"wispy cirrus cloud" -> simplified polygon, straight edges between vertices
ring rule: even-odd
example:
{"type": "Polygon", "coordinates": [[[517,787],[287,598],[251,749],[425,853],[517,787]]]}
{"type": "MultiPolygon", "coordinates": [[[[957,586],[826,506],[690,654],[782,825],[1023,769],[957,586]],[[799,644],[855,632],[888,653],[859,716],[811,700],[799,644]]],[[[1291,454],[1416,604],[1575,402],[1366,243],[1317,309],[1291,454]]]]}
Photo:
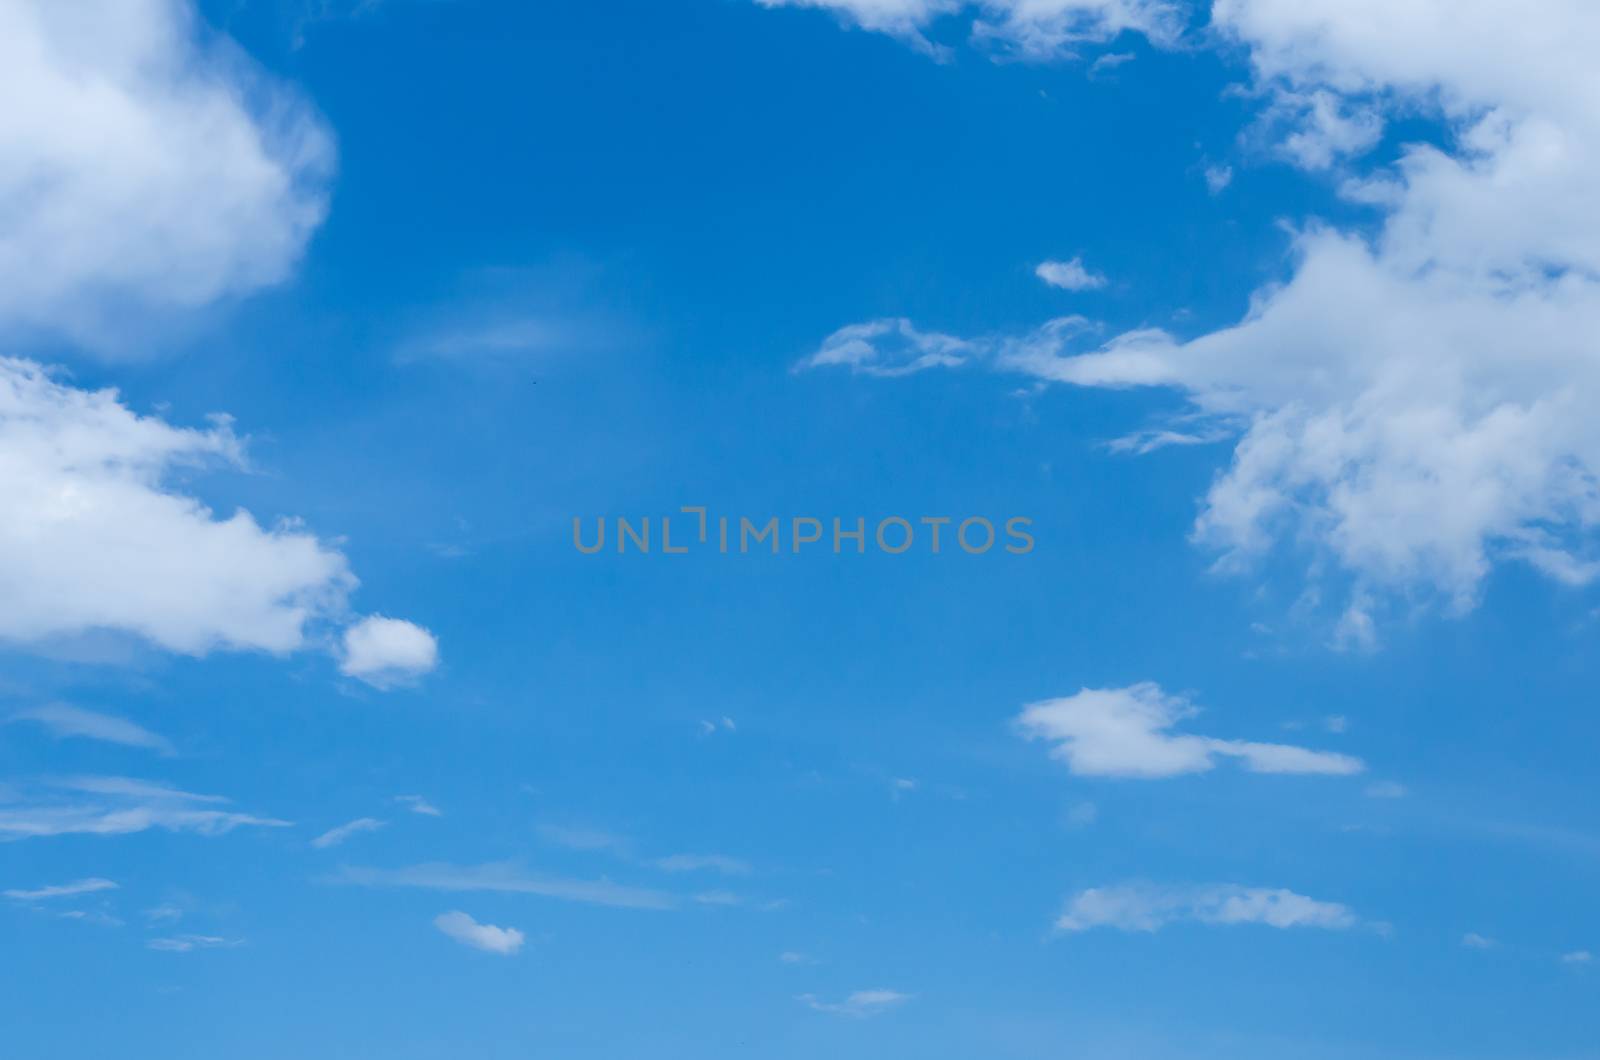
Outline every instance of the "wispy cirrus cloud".
{"type": "Polygon", "coordinates": [[[62,703],[54,703],[21,710],[7,719],[12,722],[31,722],[42,726],[57,738],[82,738],[156,751],[168,755],[176,753],[172,744],[165,738],[123,718],[62,703]]]}
{"type": "Polygon", "coordinates": [[[83,776],[54,779],[15,802],[0,804],[0,841],[72,834],[97,835],[121,835],[157,829],[211,836],[222,835],[242,827],[288,827],[292,822],[220,808],[230,801],[222,796],[189,793],[164,784],[117,776],[83,776]]]}
{"type": "Polygon", "coordinates": [[[899,991],[887,989],[871,989],[853,992],[841,1001],[833,1002],[825,1001],[812,994],[802,994],[796,999],[815,1011],[855,1018],[866,1018],[880,1014],[911,1001],[912,995],[899,991]]]}
{"type": "Polygon", "coordinates": [[[370,817],[362,817],[332,828],[311,840],[310,845],[317,849],[325,849],[338,846],[351,837],[361,833],[375,831],[385,827],[386,822],[370,817]]]}
{"type": "Polygon", "coordinates": [[[236,948],[244,945],[244,939],[232,939],[224,937],[193,934],[154,938],[146,942],[147,948],[161,952],[184,953],[205,949],[219,949],[236,948]]]}
{"type": "Polygon", "coordinates": [[[585,880],[527,871],[512,863],[495,863],[463,866],[439,862],[389,869],[347,866],[328,878],[326,882],[371,887],[400,887],[451,892],[491,892],[527,894],[575,902],[623,908],[662,910],[671,908],[678,903],[674,896],[660,891],[618,884],[606,879],[585,880]]]}
{"type": "Polygon", "coordinates": [[[63,884],[46,886],[33,889],[9,889],[2,892],[4,897],[20,901],[36,901],[75,896],[118,889],[119,885],[115,881],[98,877],[89,877],[63,884]]]}
{"type": "Polygon", "coordinates": [[[1125,884],[1108,887],[1087,889],[1070,898],[1054,924],[1059,931],[1074,933],[1100,928],[1152,933],[1173,923],[1190,922],[1214,926],[1257,924],[1281,929],[1305,927],[1344,931],[1359,925],[1359,919],[1346,905],[1318,900],[1281,888],[1250,888],[1231,885],[1160,887],[1144,884],[1125,884]]]}

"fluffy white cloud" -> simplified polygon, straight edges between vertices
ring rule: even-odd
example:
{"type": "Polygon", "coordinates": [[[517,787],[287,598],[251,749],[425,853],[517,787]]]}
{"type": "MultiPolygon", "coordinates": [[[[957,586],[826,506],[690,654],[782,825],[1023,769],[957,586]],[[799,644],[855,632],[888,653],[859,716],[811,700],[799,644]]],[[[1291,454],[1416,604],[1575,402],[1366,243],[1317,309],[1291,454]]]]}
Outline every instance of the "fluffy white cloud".
{"type": "Polygon", "coordinates": [[[1075,695],[1029,704],[1016,721],[1026,737],[1054,742],[1052,753],[1078,775],[1144,778],[1163,778],[1211,770],[1217,757],[1237,758],[1251,771],[1265,773],[1349,775],[1363,770],[1363,763],[1349,756],[1280,744],[1227,740],[1170,731],[1179,723],[1200,713],[1187,699],[1165,693],[1155,684],[1147,682],[1116,689],[1083,689],[1075,695]]]}
{"type": "Polygon", "coordinates": [[[970,15],[970,33],[973,41],[996,49],[1000,54],[1038,61],[1070,56],[1080,44],[1106,41],[1126,30],[1140,32],[1161,43],[1173,41],[1181,34],[1184,19],[1181,6],[1166,0],[755,0],[763,7],[805,7],[829,10],[861,28],[893,35],[938,58],[946,51],[926,37],[926,29],[939,18],[965,13],[970,15]]]}
{"type": "Polygon", "coordinates": [[[856,1018],[864,1018],[879,1014],[911,1000],[912,995],[889,989],[873,989],[853,992],[841,1002],[825,1002],[811,994],[800,995],[798,1000],[813,1010],[856,1018]]]}
{"type": "MultiPolygon", "coordinates": [[[[1217,34],[1244,46],[1283,154],[1309,168],[1339,167],[1344,195],[1380,212],[1375,234],[1306,223],[1295,239],[1293,276],[1258,293],[1249,314],[1235,326],[1184,340],[1154,329],[1129,332],[1103,342],[1077,318],[1051,322],[1030,334],[965,351],[1005,370],[1084,387],[1173,387],[1191,402],[1188,418],[1238,435],[1231,465],[1210,487],[1194,535],[1238,570],[1276,547],[1308,548],[1307,569],[1342,572],[1342,640],[1370,641],[1376,612],[1393,597],[1434,595],[1455,611],[1471,608],[1496,561],[1521,560],[1560,582],[1582,585],[1600,576],[1600,416],[1600,216],[1589,207],[1600,176],[1600,78],[1591,59],[1600,44],[1600,8],[1583,0],[1552,0],[1534,7],[1434,0],[1217,0],[1212,13],[1217,34]],[[1355,159],[1376,141],[1386,114],[1431,114],[1446,130],[1442,145],[1413,144],[1394,165],[1357,171],[1355,159]]],[[[857,347],[848,366],[884,363],[887,354],[857,347]]],[[[906,370],[938,364],[900,360],[906,370]]]]}
{"type": "Polygon", "coordinates": [[[125,719],[65,704],[55,703],[20,711],[10,717],[12,722],[27,721],[42,725],[58,738],[85,738],[172,754],[174,749],[165,738],[125,719]]]}
{"type": "Polygon", "coordinates": [[[240,443],[224,421],[203,429],[179,428],[129,410],[113,390],[88,391],[60,383],[31,362],[0,358],[0,490],[8,500],[0,509],[0,580],[8,605],[0,611],[0,638],[27,642],[104,628],[134,633],[168,650],[198,655],[219,646],[284,652],[301,646],[307,621],[338,608],[354,582],[342,555],[291,523],[265,529],[243,510],[221,520],[200,502],[164,487],[175,468],[243,460],[240,443]]]}
{"type": "Polygon", "coordinates": [[[0,110],[0,325],[52,328],[93,344],[115,343],[119,321],[131,310],[196,307],[284,280],[324,215],[334,154],[331,137],[312,109],[293,92],[264,75],[239,49],[199,24],[188,0],[15,0],[0,6],[0,97],[12,102],[0,110]]]}
{"type": "Polygon", "coordinates": [[[108,879],[94,877],[79,880],[64,884],[47,886],[35,889],[9,889],[1,893],[7,898],[22,901],[35,901],[63,897],[67,897],[118,889],[118,883],[108,879]]]}
{"type": "Polygon", "coordinates": [[[1171,888],[1158,888],[1139,883],[1084,890],[1069,900],[1055,924],[1058,930],[1075,933],[1097,928],[1111,928],[1124,931],[1154,932],[1171,923],[1184,921],[1223,926],[1257,924],[1278,928],[1309,927],[1328,929],[1349,929],[1360,923],[1354,913],[1344,905],[1315,900],[1286,889],[1246,888],[1229,885],[1171,888]]]}
{"type": "Polygon", "coordinates": [[[57,779],[50,784],[52,791],[35,793],[18,801],[0,802],[0,841],[69,834],[114,835],[141,832],[153,828],[211,836],[222,835],[240,827],[287,827],[290,822],[222,809],[230,801],[220,796],[193,794],[161,784],[129,778],[92,776],[57,779]]]}
{"type": "Polygon", "coordinates": [[[1106,282],[1105,277],[1089,270],[1078,256],[1066,261],[1047,260],[1041,263],[1035,268],[1035,275],[1048,285],[1066,290],[1075,291],[1097,289],[1105,286],[1106,282]]]}
{"type": "Polygon", "coordinates": [[[467,946],[505,956],[514,955],[524,943],[524,934],[516,929],[478,923],[469,915],[460,911],[452,911],[439,915],[434,921],[435,926],[447,936],[467,946]]]}
{"type": "MultiPolygon", "coordinates": [[[[176,471],[211,465],[244,466],[243,445],[223,418],[202,429],[176,427],[157,417],[137,415],[112,390],[87,390],[65,384],[33,362],[0,357],[0,520],[0,590],[8,603],[0,612],[0,640],[26,644],[106,630],[133,635],[166,650],[196,655],[220,648],[287,652],[306,646],[312,628],[346,621],[348,595],[357,584],[342,553],[292,521],[265,528],[243,509],[223,518],[169,484],[176,471]]],[[[431,666],[437,649],[427,632],[402,621],[373,617],[357,624],[345,642],[345,670],[379,685],[417,676],[431,666]]],[[[34,720],[126,742],[159,739],[113,719],[56,707],[30,713],[34,720]]]]}
{"type": "Polygon", "coordinates": [[[363,619],[344,630],[341,672],[379,688],[387,688],[411,683],[436,667],[438,655],[437,641],[428,630],[408,621],[373,615],[363,619]]]}
{"type": "Polygon", "coordinates": [[[328,830],[311,841],[311,847],[318,849],[326,849],[339,845],[352,836],[361,833],[379,830],[385,826],[384,821],[368,817],[362,817],[328,830]]]}

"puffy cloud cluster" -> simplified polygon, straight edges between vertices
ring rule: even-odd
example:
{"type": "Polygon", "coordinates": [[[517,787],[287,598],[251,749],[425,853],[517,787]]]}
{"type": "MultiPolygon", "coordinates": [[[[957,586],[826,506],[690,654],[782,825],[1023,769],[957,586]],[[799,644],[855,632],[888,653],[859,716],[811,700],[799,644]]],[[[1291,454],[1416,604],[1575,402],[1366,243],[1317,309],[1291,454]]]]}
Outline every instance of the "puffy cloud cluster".
{"type": "MultiPolygon", "coordinates": [[[[178,315],[285,279],[324,215],[334,156],[331,138],[310,106],[201,23],[188,0],[98,0],[69,4],[22,0],[0,6],[0,96],[18,103],[0,109],[0,334],[16,337],[41,330],[104,349],[124,342],[132,319],[178,315]]],[[[242,509],[222,516],[173,485],[179,469],[244,465],[243,444],[222,416],[203,427],[180,427],[130,410],[114,391],[77,388],[31,360],[0,356],[0,592],[0,641],[31,644],[100,631],[130,634],[164,650],[198,655],[218,648],[290,652],[351,621],[347,600],[356,582],[341,551],[290,519],[264,526],[242,509]]],[[[399,620],[372,618],[351,627],[339,652],[346,673],[382,687],[412,679],[434,666],[437,648],[427,631],[399,620]]],[[[162,742],[126,724],[55,710],[36,719],[64,732],[158,748],[162,742]]]]}
{"type": "MultiPolygon", "coordinates": [[[[1283,544],[1312,547],[1311,566],[1342,570],[1347,584],[1342,634],[1357,641],[1372,637],[1374,611],[1393,595],[1435,595],[1456,611],[1471,607],[1497,561],[1520,560],[1565,583],[1585,584],[1600,574],[1594,535],[1600,518],[1600,299],[1600,219],[1589,205],[1600,175],[1600,8],[1578,0],[1529,5],[1460,4],[1448,0],[1217,0],[1212,28],[1249,51],[1252,74],[1285,157],[1307,168],[1332,170],[1345,196],[1380,212],[1374,234],[1307,222],[1295,238],[1292,276],[1258,293],[1247,316],[1234,326],[1185,340],[1155,329],[1129,332],[1101,342],[1079,317],[1050,322],[1030,334],[975,343],[948,335],[937,341],[1002,370],[1084,387],[1172,387],[1188,398],[1187,429],[1165,432],[1171,440],[1192,442],[1226,431],[1238,437],[1230,466],[1213,482],[1197,521],[1195,537],[1238,567],[1283,544]],[[1412,144],[1392,166],[1361,167],[1358,160],[1380,137],[1387,114],[1431,114],[1440,124],[1443,146],[1412,144]]],[[[830,362],[884,376],[952,362],[922,358],[929,335],[903,323],[897,348],[859,331],[849,355],[830,362]]]]}
{"type": "Polygon", "coordinates": [[[935,57],[942,57],[946,51],[925,34],[932,23],[947,16],[970,15],[970,35],[974,42],[994,48],[999,54],[1032,60],[1050,59],[1070,55],[1080,44],[1108,41],[1124,31],[1136,31],[1162,43],[1174,40],[1182,33],[1184,19],[1182,6],[1163,0],[890,0],[756,0],[762,7],[801,7],[827,9],[860,28],[890,34],[935,57]]]}

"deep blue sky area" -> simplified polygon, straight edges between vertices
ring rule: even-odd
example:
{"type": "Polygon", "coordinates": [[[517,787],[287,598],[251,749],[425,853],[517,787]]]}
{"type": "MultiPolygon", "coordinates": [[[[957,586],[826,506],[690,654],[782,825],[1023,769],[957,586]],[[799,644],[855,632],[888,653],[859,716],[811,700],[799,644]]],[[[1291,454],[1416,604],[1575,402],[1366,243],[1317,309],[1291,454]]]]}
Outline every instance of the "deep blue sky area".
{"type": "MultiPolygon", "coordinates": [[[[1142,327],[1190,338],[1228,328],[1295,269],[1294,232],[1321,224],[1370,236],[1383,214],[1337,193],[1348,172],[1297,169],[1272,149],[1246,46],[1206,38],[1167,48],[1129,31],[1054,62],[998,61],[953,18],[932,24],[947,61],[828,13],[721,0],[513,3],[407,0],[358,5],[222,0],[199,5],[204,26],[314,107],[338,149],[325,217],[284,282],[137,324],[138,350],[93,351],[41,334],[8,352],[58,365],[75,388],[115,387],[131,410],[191,428],[226,412],[250,455],[239,467],[174,465],[161,487],[269,525],[289,518],[340,550],[357,578],[350,613],[404,616],[438,638],[437,668],[382,691],[339,671],[314,624],[304,651],[176,651],[115,630],[3,647],[0,712],[59,702],[132,721],[170,742],[170,753],[0,724],[0,809],[61,777],[146,777],[288,825],[41,836],[0,843],[0,890],[106,877],[118,888],[66,899],[0,905],[0,1052],[24,1060],[734,1058],[1551,1058],[1594,1057],[1600,1018],[1587,950],[1599,949],[1594,592],[1495,564],[1468,607],[1412,586],[1388,597],[1374,644],[1339,644],[1340,598],[1360,581],[1299,533],[1235,570],[1194,533],[1208,491],[1236,457],[1231,435],[1134,454],[1113,443],[1187,414],[1178,390],[1057,386],[968,362],[899,377],[802,366],[839,327],[895,317],[985,350],[1061,316],[1087,318],[1073,353],[1142,327]],[[572,521],[666,516],[687,537],[686,504],[748,518],[1030,518],[1032,552],[851,554],[782,554],[580,555],[572,521]],[[1173,731],[1360,759],[1359,774],[1258,772],[1223,750],[1209,768],[1153,778],[1092,771],[1020,722],[1026,705],[1149,682],[1197,707],[1173,731]],[[1338,907],[1339,929],[1219,920],[1203,911],[1205,888],[1278,889],[1338,907]],[[1076,895],[1116,888],[1172,897],[1159,925],[1073,930],[1058,922],[1076,895]],[[433,922],[452,909],[523,933],[512,955],[459,945],[433,922]],[[416,867],[482,868],[543,882],[527,889],[398,885],[416,867]],[[1106,282],[1074,292],[1040,282],[1036,265],[1076,258],[1106,282]],[[551,892],[573,882],[645,891],[649,908],[551,892]],[[384,825],[319,848],[316,836],[363,817],[384,825]],[[211,938],[179,953],[152,940],[211,938]]],[[[1362,167],[1379,168],[1413,141],[1454,142],[1439,114],[1413,110],[1393,121],[1362,167]]]]}

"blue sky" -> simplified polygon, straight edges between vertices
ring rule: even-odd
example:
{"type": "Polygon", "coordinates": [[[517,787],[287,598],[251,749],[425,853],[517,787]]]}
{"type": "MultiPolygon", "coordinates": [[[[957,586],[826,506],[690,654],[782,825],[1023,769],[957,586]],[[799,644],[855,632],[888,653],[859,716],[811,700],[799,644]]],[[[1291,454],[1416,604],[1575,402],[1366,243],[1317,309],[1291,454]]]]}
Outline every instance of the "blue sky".
{"type": "Polygon", "coordinates": [[[1595,665],[1600,233],[1586,210],[1600,158],[1591,69],[1600,23],[1580,2],[1461,11],[1442,0],[990,0],[697,0],[568,4],[140,0],[72,8],[21,0],[0,15],[0,549],[0,1025],[16,1057],[1152,1057],[1579,1058],[1599,1055],[1595,665]],[[617,516],[693,537],[686,506],[783,526],[780,552],[617,553],[617,516]],[[1030,551],[930,549],[927,518],[1029,519],[1030,551]],[[868,527],[865,552],[791,544],[794,517],[868,527]],[[918,535],[903,555],[875,547],[872,528],[899,517],[918,535]],[[573,548],[573,519],[614,534],[597,555],[573,548]]]}

